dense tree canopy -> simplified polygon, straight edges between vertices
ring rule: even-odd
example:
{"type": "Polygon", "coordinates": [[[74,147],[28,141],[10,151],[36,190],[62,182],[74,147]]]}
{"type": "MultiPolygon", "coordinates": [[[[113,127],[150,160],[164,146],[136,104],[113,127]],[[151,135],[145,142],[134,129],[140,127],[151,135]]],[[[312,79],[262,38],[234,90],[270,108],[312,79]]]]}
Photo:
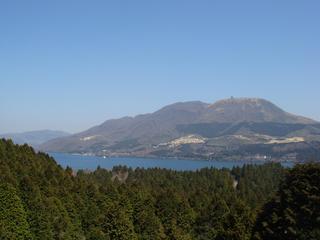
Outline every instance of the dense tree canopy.
{"type": "Polygon", "coordinates": [[[109,239],[166,240],[182,240],[197,239],[201,240],[224,239],[250,239],[254,229],[254,239],[319,239],[319,185],[319,165],[299,166],[290,171],[286,178],[287,170],[280,165],[272,163],[258,166],[249,165],[239,168],[218,170],[213,168],[207,168],[196,171],[177,171],[161,169],[132,169],[124,167],[116,167],[111,171],[99,168],[95,171],[91,172],[81,170],[76,173],[70,168],[62,169],[49,155],[42,153],[35,153],[32,147],[15,145],[10,141],[0,140],[0,239],[89,239],[96,240],[109,239]],[[286,231],[286,235],[277,235],[279,229],[286,231]],[[281,189],[277,191],[282,180],[281,189]],[[295,238],[284,238],[288,236],[295,238]]]}
{"type": "Polygon", "coordinates": [[[298,165],[293,169],[290,172],[282,183],[278,192],[273,200],[269,202],[264,206],[263,211],[259,214],[255,228],[254,239],[296,239],[305,240],[303,239],[315,240],[320,239],[320,165],[318,164],[306,164],[302,165],[298,165]]]}

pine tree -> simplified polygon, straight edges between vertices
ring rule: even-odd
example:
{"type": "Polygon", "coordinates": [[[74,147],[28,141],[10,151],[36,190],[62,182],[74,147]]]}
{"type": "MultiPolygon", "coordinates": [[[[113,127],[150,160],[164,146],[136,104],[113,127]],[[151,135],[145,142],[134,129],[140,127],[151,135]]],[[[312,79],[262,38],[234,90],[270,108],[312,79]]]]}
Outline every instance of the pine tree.
{"type": "Polygon", "coordinates": [[[30,231],[28,222],[27,221],[27,215],[24,208],[20,198],[17,194],[16,189],[8,184],[4,183],[0,185],[0,239],[6,239],[11,240],[9,239],[25,240],[34,239],[30,231]]]}

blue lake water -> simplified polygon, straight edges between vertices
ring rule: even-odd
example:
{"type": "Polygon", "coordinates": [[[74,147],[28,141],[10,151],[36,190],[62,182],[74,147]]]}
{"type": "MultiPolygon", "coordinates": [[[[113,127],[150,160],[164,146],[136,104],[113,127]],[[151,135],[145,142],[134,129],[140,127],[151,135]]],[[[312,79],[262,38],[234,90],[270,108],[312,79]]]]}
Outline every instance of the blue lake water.
{"type": "MultiPolygon", "coordinates": [[[[121,165],[126,166],[133,168],[161,168],[177,170],[183,171],[186,170],[195,170],[208,167],[214,167],[219,169],[224,168],[231,168],[235,166],[242,166],[245,164],[264,164],[260,161],[255,162],[241,161],[219,161],[197,160],[175,159],[151,158],[153,159],[143,158],[127,158],[123,157],[119,158],[115,157],[107,158],[92,156],[75,155],[62,153],[49,153],[57,162],[59,164],[63,167],[69,166],[75,170],[84,169],[95,170],[99,166],[107,169],[111,169],[115,166],[121,165]]],[[[286,167],[292,167],[294,163],[283,163],[282,165],[286,167]]]]}

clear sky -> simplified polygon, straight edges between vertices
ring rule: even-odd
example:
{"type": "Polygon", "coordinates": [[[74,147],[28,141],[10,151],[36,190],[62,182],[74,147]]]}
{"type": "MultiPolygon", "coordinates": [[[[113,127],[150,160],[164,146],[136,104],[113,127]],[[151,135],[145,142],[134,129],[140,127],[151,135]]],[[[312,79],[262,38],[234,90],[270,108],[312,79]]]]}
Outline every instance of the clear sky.
{"type": "Polygon", "coordinates": [[[155,111],[162,106],[179,101],[201,100],[207,103],[232,96],[239,97],[259,97],[268,99],[288,111],[320,120],[320,0],[273,0],[257,1],[233,0],[210,1],[196,0],[192,1],[182,0],[155,1],[123,0],[116,1],[76,0],[32,1],[0,0],[0,133],[44,129],[64,130],[75,133],[112,118],[155,111]]]}

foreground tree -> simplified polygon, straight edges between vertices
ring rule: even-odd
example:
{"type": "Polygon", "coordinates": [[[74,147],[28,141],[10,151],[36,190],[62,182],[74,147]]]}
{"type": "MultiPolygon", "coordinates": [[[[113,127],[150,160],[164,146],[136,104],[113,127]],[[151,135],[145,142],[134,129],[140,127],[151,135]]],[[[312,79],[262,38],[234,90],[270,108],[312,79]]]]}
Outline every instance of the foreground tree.
{"type": "MultiPolygon", "coordinates": [[[[162,169],[132,169],[124,167],[116,167],[112,171],[99,168],[94,172],[80,171],[76,174],[70,168],[64,169],[55,163],[53,158],[43,153],[37,153],[30,147],[26,145],[15,145],[12,141],[0,140],[0,239],[69,240],[89,240],[128,239],[145,240],[149,239],[160,240],[168,239],[173,240],[212,240],[216,239],[241,240],[249,239],[255,220],[256,213],[278,189],[280,180],[286,171],[280,164],[267,164],[259,166],[246,166],[232,170],[208,168],[197,171],[177,171],[162,169]],[[114,174],[127,176],[127,178],[111,178],[114,174]],[[234,185],[235,181],[239,184],[234,185]]],[[[312,221],[313,225],[308,226],[304,233],[308,233],[308,239],[317,239],[316,217],[318,210],[305,204],[305,222],[312,221]]],[[[313,187],[319,182],[319,178],[314,178],[315,182],[311,183],[311,187],[300,187],[294,195],[303,194],[306,189],[310,193],[318,191],[313,187]]],[[[311,206],[317,206],[317,194],[311,194],[308,203],[312,202],[311,206]]],[[[287,210],[287,215],[295,219],[298,209],[287,210]]],[[[256,228],[262,231],[258,237],[262,237],[266,228],[256,228]]],[[[310,184],[304,181],[302,177],[302,184],[310,184]]],[[[278,217],[282,214],[275,211],[278,217]]],[[[291,182],[286,185],[291,186],[291,182]]]]}
{"type": "Polygon", "coordinates": [[[15,188],[7,184],[1,184],[0,187],[0,239],[8,239],[26,240],[33,239],[31,234],[27,220],[27,215],[23,207],[21,200],[17,194],[15,188]]]}
{"type": "Polygon", "coordinates": [[[255,228],[254,227],[253,239],[306,239],[313,240],[320,239],[320,168],[320,164],[310,163],[312,164],[298,165],[291,170],[281,185],[279,190],[275,198],[264,206],[263,210],[258,217],[255,228]]]}

